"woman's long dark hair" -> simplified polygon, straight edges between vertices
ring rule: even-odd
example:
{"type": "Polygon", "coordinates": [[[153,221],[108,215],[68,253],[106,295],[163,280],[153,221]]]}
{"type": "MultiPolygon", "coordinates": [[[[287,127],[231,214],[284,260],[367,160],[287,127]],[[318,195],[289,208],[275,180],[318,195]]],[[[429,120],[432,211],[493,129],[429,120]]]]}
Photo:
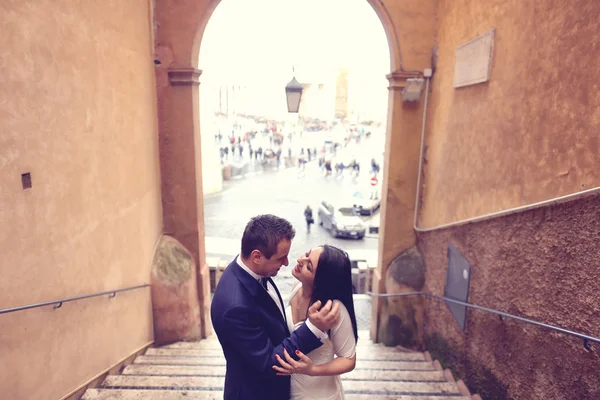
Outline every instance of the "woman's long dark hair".
{"type": "Polygon", "coordinates": [[[328,245],[321,245],[324,249],[319,258],[313,285],[313,289],[310,304],[320,300],[323,306],[329,300],[339,300],[346,308],[350,316],[354,334],[356,341],[358,340],[357,325],[352,294],[352,280],[351,263],[347,253],[336,247],[328,245]]]}

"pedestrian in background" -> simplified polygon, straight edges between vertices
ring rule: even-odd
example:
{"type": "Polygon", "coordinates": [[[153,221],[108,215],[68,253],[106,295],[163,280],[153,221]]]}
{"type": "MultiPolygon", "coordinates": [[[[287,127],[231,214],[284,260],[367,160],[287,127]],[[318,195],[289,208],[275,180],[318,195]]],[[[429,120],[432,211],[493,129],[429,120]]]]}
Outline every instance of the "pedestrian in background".
{"type": "Polygon", "coordinates": [[[313,212],[310,206],[311,205],[307,205],[305,211],[304,209],[304,214],[306,222],[307,228],[307,233],[310,233],[310,227],[314,222],[313,216],[313,212]]]}

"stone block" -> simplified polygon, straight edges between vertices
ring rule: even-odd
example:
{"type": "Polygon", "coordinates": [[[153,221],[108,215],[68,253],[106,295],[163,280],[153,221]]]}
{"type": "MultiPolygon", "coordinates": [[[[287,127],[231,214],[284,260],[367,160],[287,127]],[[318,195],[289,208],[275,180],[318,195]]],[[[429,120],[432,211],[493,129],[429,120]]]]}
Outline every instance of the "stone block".
{"type": "Polygon", "coordinates": [[[167,236],[162,236],[157,247],[154,257],[151,276],[151,286],[155,344],[160,345],[182,340],[197,340],[201,338],[200,309],[196,281],[196,266],[193,258],[189,251],[174,238],[167,236]]]}
{"type": "Polygon", "coordinates": [[[405,285],[415,290],[413,291],[420,291],[423,289],[425,282],[425,266],[422,258],[415,245],[399,254],[396,258],[391,261],[387,271],[387,277],[393,279],[394,283],[405,285]]]}
{"type": "MultiPolygon", "coordinates": [[[[378,341],[388,346],[400,345],[409,348],[423,349],[424,342],[423,337],[424,303],[422,296],[388,297],[384,299],[378,333],[378,341]]],[[[385,292],[389,294],[418,292],[423,289],[425,280],[425,267],[421,256],[416,247],[411,247],[398,255],[388,266],[385,281],[385,292]]]]}

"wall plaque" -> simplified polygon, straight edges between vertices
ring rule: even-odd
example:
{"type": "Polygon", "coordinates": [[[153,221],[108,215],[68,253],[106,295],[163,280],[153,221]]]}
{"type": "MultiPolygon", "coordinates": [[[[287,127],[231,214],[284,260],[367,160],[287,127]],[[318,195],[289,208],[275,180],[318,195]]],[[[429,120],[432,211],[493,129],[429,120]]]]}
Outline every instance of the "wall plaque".
{"type": "MultiPolygon", "coordinates": [[[[471,272],[471,267],[469,263],[462,253],[450,242],[448,249],[448,265],[446,283],[444,290],[444,296],[454,300],[460,301],[465,303],[468,302],[469,291],[471,272]]],[[[446,301],[448,307],[455,318],[462,331],[466,329],[466,316],[467,310],[466,306],[446,301]]]]}
{"type": "Polygon", "coordinates": [[[489,81],[492,62],[495,29],[492,30],[465,43],[459,46],[456,51],[456,56],[454,78],[454,87],[457,88],[484,82],[489,81]]]}

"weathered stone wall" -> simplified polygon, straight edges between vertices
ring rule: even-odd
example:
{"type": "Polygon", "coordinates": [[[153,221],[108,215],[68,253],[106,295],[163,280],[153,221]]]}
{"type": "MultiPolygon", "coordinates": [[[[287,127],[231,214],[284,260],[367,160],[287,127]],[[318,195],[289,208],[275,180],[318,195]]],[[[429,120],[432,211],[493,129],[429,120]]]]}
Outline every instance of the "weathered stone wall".
{"type": "MultiPolygon", "coordinates": [[[[405,296],[401,297],[388,297],[383,300],[381,319],[377,340],[389,346],[400,345],[407,347],[423,350],[424,340],[423,333],[424,311],[424,299],[420,296],[405,296]]],[[[415,246],[404,251],[393,260],[387,268],[385,283],[385,293],[397,294],[418,292],[423,289],[425,282],[425,266],[421,255],[415,246]]]]}
{"type": "Polygon", "coordinates": [[[162,345],[183,340],[199,340],[201,336],[200,311],[197,287],[196,265],[193,256],[175,239],[169,236],[163,236],[160,240],[155,253],[151,275],[152,293],[152,302],[155,344],[162,345]]]}
{"type": "MultiPolygon", "coordinates": [[[[149,283],[153,252],[162,228],[156,118],[156,108],[149,0],[117,0],[95,1],[40,0],[36,1],[3,1],[0,5],[0,272],[0,308],[16,306],[149,283]],[[22,189],[21,175],[25,173],[31,173],[32,188],[22,189]]],[[[66,303],[56,311],[50,306],[0,316],[0,397],[8,399],[58,399],[152,340],[152,317],[149,287],[129,292],[66,303]]]]}
{"type": "MultiPolygon", "coordinates": [[[[447,249],[450,241],[463,253],[471,265],[471,276],[469,302],[529,318],[600,338],[600,309],[597,284],[600,280],[600,218],[600,194],[592,197],[478,223],[420,235],[418,247],[424,256],[426,267],[426,291],[443,295],[447,266],[447,249]]],[[[584,349],[582,340],[507,319],[501,320],[495,315],[474,310],[467,311],[466,330],[463,334],[444,303],[427,301],[425,332],[427,349],[462,376],[471,390],[480,394],[485,399],[600,399],[599,345],[593,345],[591,354],[584,349]]]]}

